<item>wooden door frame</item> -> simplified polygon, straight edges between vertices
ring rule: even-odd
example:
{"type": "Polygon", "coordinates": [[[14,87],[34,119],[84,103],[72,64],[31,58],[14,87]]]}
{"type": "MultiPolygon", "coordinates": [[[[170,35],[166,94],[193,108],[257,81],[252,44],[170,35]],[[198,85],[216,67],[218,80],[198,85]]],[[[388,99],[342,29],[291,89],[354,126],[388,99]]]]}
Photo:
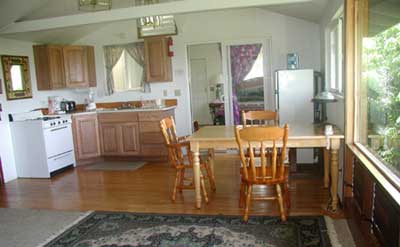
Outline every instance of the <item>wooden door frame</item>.
{"type": "MultiPolygon", "coordinates": [[[[194,119],[194,112],[193,108],[194,103],[192,91],[193,90],[191,70],[192,61],[195,60],[204,60],[206,65],[206,74],[208,77],[208,72],[207,68],[208,60],[207,58],[189,58],[188,56],[188,64],[189,82],[190,100],[190,109],[191,115],[190,113],[191,119],[191,123],[195,122],[193,121],[198,121],[198,119],[194,119]]],[[[209,96],[209,92],[207,90],[207,97],[209,96]]],[[[189,49],[189,46],[188,47],[189,49]]]]}

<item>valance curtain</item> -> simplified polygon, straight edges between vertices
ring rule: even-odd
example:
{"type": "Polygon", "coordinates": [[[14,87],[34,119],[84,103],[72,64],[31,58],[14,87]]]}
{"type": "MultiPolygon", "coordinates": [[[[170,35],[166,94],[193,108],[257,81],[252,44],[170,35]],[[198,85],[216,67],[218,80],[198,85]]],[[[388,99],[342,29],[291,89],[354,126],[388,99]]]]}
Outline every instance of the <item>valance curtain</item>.
{"type": "Polygon", "coordinates": [[[144,59],[144,42],[133,42],[135,43],[130,43],[118,45],[103,46],[104,51],[104,55],[106,71],[106,95],[110,95],[114,93],[114,80],[112,71],[115,65],[116,65],[122,54],[125,50],[140,66],[142,66],[144,71],[143,76],[141,82],[141,86],[144,87],[145,79],[145,71],[146,71],[144,59]]]}
{"type": "Polygon", "coordinates": [[[232,75],[232,97],[233,109],[234,123],[235,125],[240,124],[240,112],[238,100],[237,95],[237,88],[240,82],[242,82],[246,76],[252,68],[262,48],[262,44],[251,44],[247,45],[236,45],[230,46],[231,71],[232,75]]]}

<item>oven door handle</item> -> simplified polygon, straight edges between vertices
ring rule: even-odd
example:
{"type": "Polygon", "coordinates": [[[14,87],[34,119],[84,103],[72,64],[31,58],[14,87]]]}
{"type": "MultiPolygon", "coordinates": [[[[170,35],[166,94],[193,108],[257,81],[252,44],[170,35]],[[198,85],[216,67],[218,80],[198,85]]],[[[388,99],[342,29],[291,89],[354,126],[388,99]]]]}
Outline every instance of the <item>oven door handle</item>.
{"type": "Polygon", "coordinates": [[[68,128],[66,127],[68,126],[65,126],[61,127],[49,130],[52,132],[64,129],[68,128]]]}
{"type": "Polygon", "coordinates": [[[57,160],[65,157],[69,155],[74,151],[72,150],[70,150],[56,155],[54,155],[50,157],[48,157],[48,159],[52,159],[57,160]]]}

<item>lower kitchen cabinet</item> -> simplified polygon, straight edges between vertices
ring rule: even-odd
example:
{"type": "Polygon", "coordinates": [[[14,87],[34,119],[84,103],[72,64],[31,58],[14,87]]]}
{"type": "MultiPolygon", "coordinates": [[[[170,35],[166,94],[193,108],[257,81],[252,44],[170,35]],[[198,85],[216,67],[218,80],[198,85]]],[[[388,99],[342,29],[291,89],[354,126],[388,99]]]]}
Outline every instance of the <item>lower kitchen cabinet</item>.
{"type": "Polygon", "coordinates": [[[120,154],[119,141],[118,124],[112,123],[101,123],[100,125],[101,145],[101,153],[104,155],[118,155],[120,154]]]}
{"type": "Polygon", "coordinates": [[[101,113],[77,114],[73,115],[73,127],[76,158],[79,164],[86,164],[103,159],[103,157],[120,159],[121,157],[128,158],[137,158],[153,160],[166,160],[168,152],[164,144],[163,137],[159,125],[160,120],[166,117],[174,115],[174,108],[169,110],[151,111],[143,111],[137,112],[133,111],[123,112],[118,111],[101,113]]]}
{"type": "Polygon", "coordinates": [[[74,139],[75,155],[77,162],[87,159],[96,158],[100,156],[100,142],[98,130],[98,123],[97,114],[85,114],[81,115],[75,115],[72,117],[73,135],[74,139]]]}
{"type": "Polygon", "coordinates": [[[120,126],[121,128],[121,135],[122,133],[121,140],[121,150],[124,155],[136,155],[140,154],[139,129],[139,124],[137,123],[125,123],[120,126]]]}
{"type": "Polygon", "coordinates": [[[139,126],[137,122],[107,123],[102,123],[101,121],[100,126],[102,154],[107,156],[111,156],[116,155],[116,156],[123,155],[121,156],[130,155],[136,155],[140,154],[139,130],[139,126]]]}

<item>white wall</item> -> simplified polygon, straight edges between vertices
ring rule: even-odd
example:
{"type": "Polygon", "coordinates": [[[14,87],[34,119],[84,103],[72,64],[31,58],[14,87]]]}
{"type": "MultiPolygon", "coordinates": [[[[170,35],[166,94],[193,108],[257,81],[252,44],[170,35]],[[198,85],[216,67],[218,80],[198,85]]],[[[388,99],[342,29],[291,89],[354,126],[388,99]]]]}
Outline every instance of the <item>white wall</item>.
{"type": "MultiPolygon", "coordinates": [[[[188,81],[186,47],[189,44],[214,41],[220,41],[226,44],[234,41],[271,38],[272,42],[272,71],[286,68],[286,53],[297,52],[300,58],[300,68],[307,68],[320,70],[321,66],[320,57],[320,26],[317,24],[259,9],[242,9],[189,14],[176,16],[177,23],[180,35],[174,37],[173,77],[175,81],[168,83],[154,83],[151,87],[151,93],[133,92],[117,93],[110,96],[104,96],[105,74],[102,46],[107,45],[137,41],[136,21],[126,21],[107,24],[102,28],[88,35],[76,42],[78,44],[95,45],[97,83],[97,102],[103,102],[163,98],[178,98],[178,105],[176,112],[176,119],[179,135],[189,134],[191,130],[190,107],[190,99],[188,81]],[[175,90],[179,91],[180,96],[175,96],[175,90]],[[163,96],[163,91],[167,89],[167,96],[163,96]]],[[[6,119],[7,113],[14,112],[28,111],[34,108],[46,106],[47,97],[51,95],[58,95],[82,103],[86,93],[72,90],[44,91],[37,92],[35,71],[33,61],[32,43],[0,39],[0,54],[19,55],[28,55],[30,59],[31,78],[33,91],[33,99],[6,101],[4,92],[0,97],[4,112],[2,114],[3,121],[0,125],[0,133],[1,137],[0,152],[3,162],[6,181],[16,178],[16,174],[9,128],[6,119]]]]}
{"type": "Polygon", "coordinates": [[[191,130],[190,107],[190,98],[188,82],[187,61],[187,45],[212,42],[221,42],[225,44],[231,42],[256,39],[272,38],[272,71],[286,68],[286,53],[297,52],[300,57],[300,67],[320,70],[320,32],[318,24],[313,23],[260,9],[252,9],[230,10],[189,14],[176,16],[179,34],[173,37],[174,42],[173,49],[175,55],[172,60],[174,81],[170,83],[160,83],[152,84],[152,94],[147,94],[139,92],[120,93],[109,96],[104,96],[104,86],[105,77],[103,53],[102,46],[107,45],[137,41],[136,20],[108,24],[97,31],[90,34],[75,43],[80,44],[88,44],[95,45],[96,65],[98,84],[98,101],[107,101],[155,98],[164,98],[162,90],[168,90],[168,98],[178,98],[178,105],[176,112],[177,128],[180,135],[189,134],[191,130]],[[174,90],[181,90],[181,96],[174,96],[174,90]]]}

